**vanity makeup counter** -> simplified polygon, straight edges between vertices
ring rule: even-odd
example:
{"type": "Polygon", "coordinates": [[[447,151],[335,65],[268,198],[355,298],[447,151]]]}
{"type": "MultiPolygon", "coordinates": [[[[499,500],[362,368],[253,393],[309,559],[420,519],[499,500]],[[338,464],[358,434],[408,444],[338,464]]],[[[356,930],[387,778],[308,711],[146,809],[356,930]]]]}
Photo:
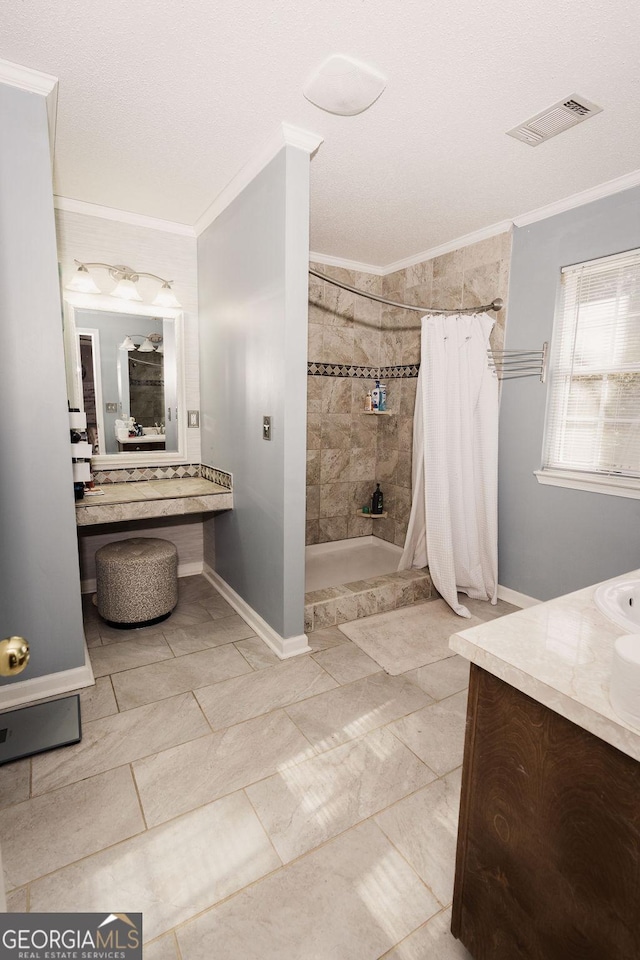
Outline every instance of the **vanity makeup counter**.
{"type": "Polygon", "coordinates": [[[471,665],[451,930],[477,960],[637,960],[640,953],[640,731],[615,714],[608,699],[615,638],[627,632],[607,619],[594,604],[596,585],[452,635],[449,647],[470,661],[471,665]]]}
{"type": "MultiPolygon", "coordinates": [[[[598,610],[593,599],[598,584],[453,635],[450,639],[450,647],[462,656],[635,759],[640,761],[640,730],[629,725],[614,712],[609,702],[609,683],[615,639],[628,631],[613,623],[598,610]]],[[[640,570],[627,575],[640,578],[640,570]]]]}
{"type": "Polygon", "coordinates": [[[101,495],[87,496],[76,504],[76,521],[78,526],[199,513],[209,513],[233,509],[233,494],[231,490],[214,482],[199,477],[167,480],[145,480],[130,482],[105,484],[97,489],[103,490],[101,495]]]}

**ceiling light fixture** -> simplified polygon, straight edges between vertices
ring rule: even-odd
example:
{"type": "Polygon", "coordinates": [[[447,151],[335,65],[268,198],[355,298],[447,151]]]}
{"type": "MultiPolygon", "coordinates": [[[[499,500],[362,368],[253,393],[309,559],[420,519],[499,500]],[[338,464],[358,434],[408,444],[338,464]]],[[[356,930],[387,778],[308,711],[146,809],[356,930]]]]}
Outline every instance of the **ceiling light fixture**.
{"type": "Polygon", "coordinates": [[[304,97],[318,107],[330,113],[346,116],[356,115],[369,108],[380,96],[386,87],[387,79],[375,69],[348,56],[332,55],[323,62],[308,79],[303,88],[304,97]]]}
{"type": "Polygon", "coordinates": [[[99,268],[107,270],[112,278],[117,281],[115,288],[111,291],[111,295],[117,298],[129,301],[143,301],[136,285],[140,277],[144,277],[159,281],[162,286],[153,302],[154,305],[179,309],[181,305],[171,287],[173,282],[147,272],[135,271],[126,265],[114,265],[98,262],[83,262],[73,260],[79,267],[65,289],[83,293],[97,293],[101,292],[91,276],[87,268],[99,268]]]}

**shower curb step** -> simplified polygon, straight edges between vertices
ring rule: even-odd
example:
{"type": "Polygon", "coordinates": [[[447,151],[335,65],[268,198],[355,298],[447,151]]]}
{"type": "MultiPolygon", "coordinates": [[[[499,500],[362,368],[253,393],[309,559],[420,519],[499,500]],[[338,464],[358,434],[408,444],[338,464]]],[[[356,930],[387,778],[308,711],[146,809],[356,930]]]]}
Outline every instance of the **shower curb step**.
{"type": "Polygon", "coordinates": [[[405,570],[343,585],[310,592],[305,596],[305,634],[317,629],[338,625],[375,614],[386,612],[426,600],[437,599],[438,595],[433,586],[428,568],[405,570]]]}

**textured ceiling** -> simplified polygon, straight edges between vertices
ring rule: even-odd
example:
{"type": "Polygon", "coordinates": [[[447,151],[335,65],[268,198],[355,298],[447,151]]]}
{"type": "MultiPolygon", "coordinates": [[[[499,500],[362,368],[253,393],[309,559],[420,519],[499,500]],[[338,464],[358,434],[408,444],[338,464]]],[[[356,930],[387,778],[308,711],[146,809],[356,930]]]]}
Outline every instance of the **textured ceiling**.
{"type": "Polygon", "coordinates": [[[639,0],[531,0],[526,4],[472,0],[390,3],[385,0],[134,0],[3,0],[1,17],[0,57],[54,75],[60,79],[56,144],[55,191],[58,195],[191,225],[284,120],[325,137],[311,168],[311,248],[321,253],[383,266],[640,168],[640,59],[637,55],[640,14],[639,0]],[[388,88],[369,111],[354,117],[338,117],[322,112],[304,99],[301,88],[310,72],[330,53],[345,53],[376,66],[388,79],[388,88]],[[605,112],[535,149],[511,139],[504,132],[573,92],[602,106],[605,112]]]}

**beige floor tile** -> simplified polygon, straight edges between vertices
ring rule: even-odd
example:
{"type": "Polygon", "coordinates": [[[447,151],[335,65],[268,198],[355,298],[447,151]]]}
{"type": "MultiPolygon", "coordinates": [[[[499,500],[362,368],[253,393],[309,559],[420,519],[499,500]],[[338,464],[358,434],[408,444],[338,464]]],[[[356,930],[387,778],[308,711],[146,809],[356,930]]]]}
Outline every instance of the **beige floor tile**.
{"type": "Polygon", "coordinates": [[[245,790],[284,863],[294,859],[434,780],[436,776],[387,730],[376,730],[359,739],[285,770],[245,790]]]}
{"type": "Polygon", "coordinates": [[[260,670],[278,664],[283,661],[272,651],[262,639],[256,636],[233,643],[254,670],[260,670]]]}
{"type": "Polygon", "coordinates": [[[140,832],[145,828],[130,769],[127,765],[29,800],[5,810],[0,821],[0,838],[6,887],[15,888],[140,832]]]}
{"type": "Polygon", "coordinates": [[[324,751],[362,735],[389,722],[421,708],[432,701],[428,695],[403,677],[391,677],[384,673],[378,673],[287,708],[289,715],[319,751],[324,751]]]}
{"type": "Polygon", "coordinates": [[[236,614],[235,609],[218,593],[215,590],[212,595],[201,599],[199,602],[207,611],[212,619],[219,619],[236,614]]]}
{"type": "Polygon", "coordinates": [[[469,661],[457,655],[455,655],[409,672],[405,675],[428,693],[436,700],[444,699],[467,688],[468,686],[470,665],[469,661]]]}
{"type": "Polygon", "coordinates": [[[220,619],[212,620],[189,627],[173,627],[164,629],[164,636],[176,656],[187,654],[245,639],[255,635],[253,630],[238,614],[220,619]]]}
{"type": "Polygon", "coordinates": [[[149,944],[145,944],[144,951],[144,960],[180,960],[178,950],[175,934],[172,932],[149,944]]]}
{"type": "Polygon", "coordinates": [[[458,594],[459,602],[465,605],[471,614],[484,622],[502,617],[519,611],[520,608],[504,601],[499,599],[495,605],[487,601],[471,599],[464,594],[458,594]]]}
{"type": "Polygon", "coordinates": [[[209,722],[215,730],[230,726],[334,688],[338,685],[319,665],[309,658],[294,659],[280,663],[270,668],[215,684],[196,691],[196,696],[209,722]]]}
{"type": "Polygon", "coordinates": [[[291,764],[300,762],[313,754],[313,750],[297,728],[281,710],[181,746],[158,753],[134,764],[134,771],[146,819],[150,825],[155,825],[266,777],[291,764]]]}
{"type": "Polygon", "coordinates": [[[90,651],[91,663],[95,678],[168,659],[173,659],[174,655],[161,633],[93,648],[90,651]]]}
{"type": "Polygon", "coordinates": [[[102,645],[107,645],[134,640],[148,639],[152,637],[162,637],[162,632],[159,625],[155,624],[145,627],[140,627],[129,630],[122,629],[108,626],[104,621],[100,620],[99,626],[101,641],[102,645]]]}
{"type": "Polygon", "coordinates": [[[231,643],[220,647],[209,649],[114,675],[113,682],[116,697],[121,710],[126,710],[250,672],[251,668],[231,643]]]}
{"type": "Polygon", "coordinates": [[[384,955],[383,960],[473,960],[471,955],[462,944],[453,935],[450,930],[451,918],[451,911],[447,909],[434,917],[408,937],[389,953],[384,955]]]}
{"type": "Polygon", "coordinates": [[[177,628],[183,628],[195,625],[199,623],[208,622],[212,619],[206,608],[198,602],[179,602],[168,619],[161,624],[162,629],[166,632],[167,630],[177,628]]]}
{"type": "Polygon", "coordinates": [[[38,795],[66,784],[78,781],[210,732],[210,728],[192,694],[184,694],[140,708],[120,713],[84,724],[82,742],[37,756],[32,759],[32,793],[38,795]]]}
{"type": "Polygon", "coordinates": [[[219,596],[218,592],[208,580],[202,575],[196,575],[187,577],[180,577],[178,580],[179,603],[199,602],[202,600],[219,596]]]}
{"type": "Polygon", "coordinates": [[[314,660],[319,664],[341,684],[349,683],[380,671],[380,666],[353,643],[347,643],[342,645],[325,650],[313,655],[314,660]]]}
{"type": "Polygon", "coordinates": [[[456,768],[462,764],[466,715],[467,693],[465,691],[420,710],[390,725],[390,729],[432,769],[441,776],[456,768]]]}
{"type": "Polygon", "coordinates": [[[22,888],[6,894],[7,908],[7,913],[22,913],[27,912],[27,887],[22,888]]]}
{"type": "Polygon", "coordinates": [[[413,795],[398,802],[375,818],[377,823],[433,892],[444,907],[452,902],[460,795],[461,773],[459,769],[432,783],[413,795]]]}
{"type": "Polygon", "coordinates": [[[28,799],[30,791],[30,781],[31,759],[24,759],[0,766],[0,809],[22,801],[28,799]]]}
{"type": "Polygon", "coordinates": [[[177,935],[183,960],[240,960],[374,960],[435,913],[438,907],[434,898],[373,823],[361,825],[205,914],[178,930],[177,935]]]}
{"type": "Polygon", "coordinates": [[[312,654],[335,646],[344,645],[345,641],[345,635],[341,632],[337,626],[312,631],[308,636],[308,641],[312,654]]]}
{"type": "Polygon", "coordinates": [[[393,676],[453,655],[449,645],[449,638],[453,633],[481,624],[480,618],[465,619],[456,615],[443,600],[436,600],[403,608],[341,625],[340,630],[393,676]]]}
{"type": "Polygon", "coordinates": [[[118,712],[118,708],[112,686],[110,678],[107,676],[98,678],[93,686],[79,690],[81,710],[81,719],[82,723],[108,716],[118,712]]]}
{"type": "MultiPolygon", "coordinates": [[[[279,861],[246,797],[241,793],[237,793],[56,872],[32,884],[30,890],[32,912],[65,911],[104,911],[106,905],[115,912],[142,912],[144,939],[152,940],[215,903],[277,868],[279,861]]],[[[210,945],[209,960],[217,951],[210,945]]]]}

